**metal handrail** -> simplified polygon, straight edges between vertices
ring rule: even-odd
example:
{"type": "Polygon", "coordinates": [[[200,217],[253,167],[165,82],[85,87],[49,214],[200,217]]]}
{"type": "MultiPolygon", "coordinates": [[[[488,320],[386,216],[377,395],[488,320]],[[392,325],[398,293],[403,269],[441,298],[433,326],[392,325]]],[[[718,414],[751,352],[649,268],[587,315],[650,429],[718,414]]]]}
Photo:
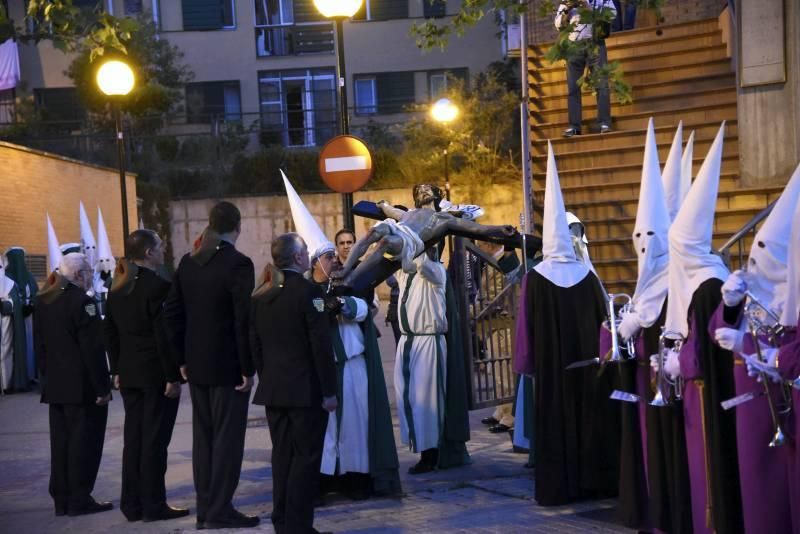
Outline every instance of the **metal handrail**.
{"type": "Polygon", "coordinates": [[[740,265],[743,260],[743,241],[746,236],[755,230],[756,226],[769,216],[777,201],[773,201],[767,206],[752,218],[739,230],[730,237],[717,251],[719,255],[723,257],[728,265],[730,262],[730,252],[733,247],[738,245],[739,249],[740,265]]]}

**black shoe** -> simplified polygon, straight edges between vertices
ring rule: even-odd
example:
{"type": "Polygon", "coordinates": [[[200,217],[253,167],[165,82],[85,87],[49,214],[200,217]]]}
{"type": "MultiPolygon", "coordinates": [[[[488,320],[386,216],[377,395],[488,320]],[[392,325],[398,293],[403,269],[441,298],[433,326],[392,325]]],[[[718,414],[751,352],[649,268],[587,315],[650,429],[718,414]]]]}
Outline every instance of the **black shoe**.
{"type": "Polygon", "coordinates": [[[67,514],[71,517],[91,514],[108,511],[114,508],[112,502],[98,502],[90,497],[89,501],[81,507],[70,507],[67,514]]]}
{"type": "Polygon", "coordinates": [[[241,512],[234,510],[228,517],[212,520],[206,520],[204,524],[205,529],[245,528],[252,528],[256,526],[261,522],[258,516],[251,516],[243,514],[241,512]]]}
{"type": "Polygon", "coordinates": [[[189,509],[183,508],[176,508],[166,505],[154,515],[146,514],[142,517],[144,522],[150,522],[162,520],[169,520],[188,516],[190,512],[189,509]]]}
{"type": "Polygon", "coordinates": [[[419,461],[416,465],[413,466],[408,469],[408,473],[412,475],[428,473],[435,470],[435,465],[423,461],[419,461]]]}
{"type": "Polygon", "coordinates": [[[319,531],[315,529],[313,529],[312,532],[312,534],[333,534],[333,531],[319,531]]]}
{"type": "Polygon", "coordinates": [[[492,426],[488,429],[490,433],[499,433],[508,432],[510,428],[510,427],[504,424],[500,423],[497,424],[492,426]]]}
{"type": "Polygon", "coordinates": [[[67,515],[68,511],[68,508],[66,504],[56,504],[55,507],[55,516],[63,516],[67,515]]]}
{"type": "Polygon", "coordinates": [[[204,530],[205,528],[205,521],[203,520],[198,519],[196,520],[195,529],[198,530],[204,530]]]}
{"type": "Polygon", "coordinates": [[[562,134],[563,137],[568,138],[572,137],[576,135],[580,135],[581,133],[580,129],[574,127],[570,127],[565,130],[562,134]]]}
{"type": "Polygon", "coordinates": [[[495,425],[499,423],[499,421],[492,416],[484,418],[481,421],[482,424],[487,425],[495,425]]]}
{"type": "Polygon", "coordinates": [[[602,134],[608,133],[612,131],[611,127],[608,125],[604,123],[602,124],[600,124],[599,133],[602,134]]]}
{"type": "Polygon", "coordinates": [[[134,522],[142,520],[143,516],[141,512],[124,512],[123,510],[123,514],[129,522],[134,522]]]}

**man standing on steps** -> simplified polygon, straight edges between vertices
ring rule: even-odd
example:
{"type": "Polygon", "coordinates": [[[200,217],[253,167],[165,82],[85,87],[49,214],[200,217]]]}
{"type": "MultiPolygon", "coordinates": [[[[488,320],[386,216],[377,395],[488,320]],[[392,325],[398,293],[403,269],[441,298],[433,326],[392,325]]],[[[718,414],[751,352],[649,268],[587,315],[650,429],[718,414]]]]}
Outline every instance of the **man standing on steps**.
{"type": "MultiPolygon", "coordinates": [[[[588,67],[590,76],[597,69],[602,69],[607,63],[607,54],[605,42],[608,32],[608,24],[601,22],[593,24],[592,20],[601,20],[603,10],[609,9],[616,17],[617,12],[613,0],[561,0],[555,20],[555,26],[559,31],[570,29],[569,39],[575,45],[570,52],[567,63],[568,106],[569,126],[563,133],[564,138],[581,134],[582,111],[581,88],[578,82],[588,67]],[[581,10],[591,10],[590,20],[581,17],[581,10]]],[[[596,90],[598,110],[597,114],[599,133],[606,133],[611,130],[610,101],[607,77],[601,77],[597,82],[596,90]]]]}

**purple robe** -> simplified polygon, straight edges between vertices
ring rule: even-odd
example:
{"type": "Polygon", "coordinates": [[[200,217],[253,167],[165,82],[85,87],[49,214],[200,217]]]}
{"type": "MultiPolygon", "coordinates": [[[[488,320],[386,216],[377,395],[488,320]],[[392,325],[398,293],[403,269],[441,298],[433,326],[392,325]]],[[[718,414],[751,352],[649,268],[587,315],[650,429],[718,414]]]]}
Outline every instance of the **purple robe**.
{"type": "MultiPolygon", "coordinates": [[[[737,445],[744,523],[746,532],[789,533],[791,516],[788,483],[788,468],[790,449],[788,445],[776,448],[767,447],[775,432],[767,397],[762,395],[752,400],[736,406],[737,445]]],[[[738,330],[743,319],[742,306],[728,308],[721,302],[708,326],[708,332],[712,339],[717,328],[732,328],[738,330]]],[[[763,385],[748,375],[746,365],[740,354],[735,354],[734,376],[737,395],[752,392],[762,393],[763,385]]],[[[756,352],[752,336],[747,332],[743,339],[743,354],[752,354],[756,352]]],[[[775,402],[782,398],[780,386],[770,382],[770,394],[775,402]]]]}
{"type": "Polygon", "coordinates": [[[534,371],[534,360],[533,353],[531,349],[532,341],[528,326],[528,310],[524,300],[527,293],[527,286],[528,276],[524,274],[521,284],[515,328],[515,342],[513,358],[513,371],[518,374],[528,376],[532,376],[534,371]]]}
{"type": "MultiPolygon", "coordinates": [[[[792,389],[793,408],[792,412],[793,422],[793,432],[794,442],[784,446],[789,454],[788,469],[788,479],[790,502],[792,517],[792,533],[800,534],[800,390],[792,389]]],[[[792,380],[800,376],[800,328],[796,328],[786,335],[787,341],[781,348],[778,357],[779,370],[783,378],[792,380]]],[[[797,323],[800,325],[800,318],[797,323]]]]}

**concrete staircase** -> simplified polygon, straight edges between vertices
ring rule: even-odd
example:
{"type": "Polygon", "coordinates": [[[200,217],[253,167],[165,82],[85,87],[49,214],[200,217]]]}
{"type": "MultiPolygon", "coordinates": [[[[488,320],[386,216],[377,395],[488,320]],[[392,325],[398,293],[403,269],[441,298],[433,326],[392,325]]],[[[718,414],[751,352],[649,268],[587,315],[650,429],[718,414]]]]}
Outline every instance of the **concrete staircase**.
{"type": "Polygon", "coordinates": [[[535,223],[540,225],[545,183],[547,140],[551,140],[556,158],[566,207],[585,222],[592,259],[609,292],[633,292],[637,275],[637,261],[631,240],[638,200],[647,118],[654,117],[660,160],[663,168],[678,121],[684,120],[684,143],[693,129],[695,133],[693,172],[697,172],[722,120],[727,121],[719,196],[716,208],[714,244],[717,248],[770,202],[780,195],[783,187],[742,188],[739,182],[737,104],[735,74],[717,19],[700,21],[621,32],[607,40],[609,61],[618,60],[633,91],[634,102],[628,105],[616,104],[612,95],[613,132],[606,134],[587,133],[595,130],[596,104],[594,95],[583,95],[583,135],[565,140],[560,135],[567,126],[566,73],[563,63],[552,65],[543,57],[550,45],[533,46],[529,49],[528,77],[531,99],[530,105],[535,223]]]}

